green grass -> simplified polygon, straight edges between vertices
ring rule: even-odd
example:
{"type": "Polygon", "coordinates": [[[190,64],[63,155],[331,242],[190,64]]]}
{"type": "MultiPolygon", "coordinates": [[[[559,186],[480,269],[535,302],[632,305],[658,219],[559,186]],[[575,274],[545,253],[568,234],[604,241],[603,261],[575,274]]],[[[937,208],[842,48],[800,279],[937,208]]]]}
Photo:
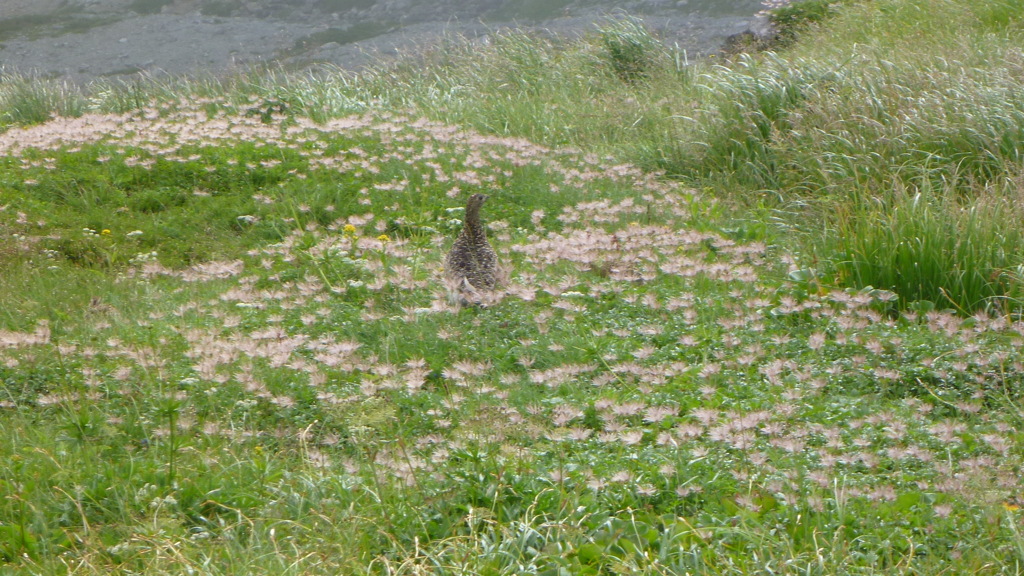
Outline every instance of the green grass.
{"type": "Polygon", "coordinates": [[[1020,212],[1012,201],[998,194],[972,199],[972,205],[964,207],[951,191],[938,196],[920,192],[912,197],[898,191],[887,198],[865,198],[848,213],[839,218],[841,228],[833,233],[837,246],[829,246],[842,255],[836,265],[840,282],[857,286],[873,286],[894,291],[906,302],[924,301],[944,307],[951,306],[962,311],[993,308],[1009,313],[1020,308],[1021,248],[1020,212]]]}
{"type": "Polygon", "coordinates": [[[87,105],[84,97],[78,88],[65,82],[51,81],[27,78],[19,75],[10,75],[0,78],[0,127],[41,123],[56,115],[69,116],[80,116],[86,109],[87,105]]]}
{"type": "Polygon", "coordinates": [[[617,20],[576,43],[561,45],[519,34],[496,35],[486,47],[453,39],[439,50],[361,74],[299,75],[260,71],[237,77],[99,83],[79,89],[17,76],[0,80],[0,459],[0,563],[11,573],[335,574],[1018,574],[1024,561],[1021,466],[1024,326],[1020,323],[1019,58],[1021,22],[1017,2],[845,2],[780,51],[693,62],[658,43],[636,20],[617,20]],[[489,306],[454,307],[441,273],[443,256],[458,229],[466,196],[489,192],[483,218],[509,278],[489,306]]]}

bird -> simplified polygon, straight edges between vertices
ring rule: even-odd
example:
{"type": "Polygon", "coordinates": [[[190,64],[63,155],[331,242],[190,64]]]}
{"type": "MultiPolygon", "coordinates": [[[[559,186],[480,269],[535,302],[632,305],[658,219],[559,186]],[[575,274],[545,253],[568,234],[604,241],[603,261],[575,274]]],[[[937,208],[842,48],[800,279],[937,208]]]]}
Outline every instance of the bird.
{"type": "Polygon", "coordinates": [[[447,255],[444,262],[445,273],[448,279],[463,298],[471,300],[483,291],[493,290],[497,284],[498,268],[498,259],[496,253],[488,241],[485,231],[480,219],[480,209],[489,196],[485,194],[476,193],[469,197],[465,210],[463,227],[447,255]]]}

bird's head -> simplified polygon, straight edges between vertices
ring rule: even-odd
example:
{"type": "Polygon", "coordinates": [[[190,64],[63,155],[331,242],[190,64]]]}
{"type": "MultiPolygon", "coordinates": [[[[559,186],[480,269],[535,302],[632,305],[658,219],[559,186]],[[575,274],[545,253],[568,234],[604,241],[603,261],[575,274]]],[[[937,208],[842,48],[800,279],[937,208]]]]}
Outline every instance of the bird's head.
{"type": "Polygon", "coordinates": [[[487,195],[478,193],[470,196],[467,203],[465,215],[469,218],[478,218],[482,204],[490,197],[487,195]]]}

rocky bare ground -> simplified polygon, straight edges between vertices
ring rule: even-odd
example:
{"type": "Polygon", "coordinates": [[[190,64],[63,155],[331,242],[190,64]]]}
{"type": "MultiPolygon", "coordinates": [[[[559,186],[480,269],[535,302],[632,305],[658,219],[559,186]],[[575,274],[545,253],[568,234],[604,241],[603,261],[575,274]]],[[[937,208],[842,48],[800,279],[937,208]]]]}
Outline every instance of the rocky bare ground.
{"type": "Polygon", "coordinates": [[[481,40],[503,28],[516,27],[558,37],[570,37],[595,30],[602,21],[625,14],[638,16],[668,43],[677,44],[695,58],[718,50],[727,37],[747,30],[761,6],[761,0],[636,0],[629,2],[590,0],[313,0],[0,0],[0,63],[2,71],[66,79],[80,83],[99,78],[139,75],[225,74],[260,65],[279,65],[291,70],[323,62],[354,70],[376,61],[434,45],[447,36],[456,35],[481,40]]]}

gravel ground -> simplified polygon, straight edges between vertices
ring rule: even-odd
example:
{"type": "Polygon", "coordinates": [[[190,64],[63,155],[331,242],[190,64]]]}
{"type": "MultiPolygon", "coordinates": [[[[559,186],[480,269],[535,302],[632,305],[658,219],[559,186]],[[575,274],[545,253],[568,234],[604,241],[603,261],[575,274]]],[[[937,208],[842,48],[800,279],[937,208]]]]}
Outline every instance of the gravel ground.
{"type": "MultiPolygon", "coordinates": [[[[0,64],[2,71],[65,79],[80,83],[104,77],[127,77],[140,73],[153,75],[222,74],[268,64],[299,68],[319,61],[353,69],[405,52],[423,49],[454,33],[480,39],[502,28],[514,26],[556,36],[569,37],[590,31],[608,16],[625,12],[638,15],[667,42],[677,44],[695,57],[717,51],[728,36],[749,30],[760,0],[649,0],[624,2],[550,0],[558,8],[542,19],[511,20],[519,13],[500,0],[382,0],[363,8],[346,8],[361,3],[357,0],[0,0],[0,64]]],[[[532,0],[533,9],[544,5],[532,0]]]]}

